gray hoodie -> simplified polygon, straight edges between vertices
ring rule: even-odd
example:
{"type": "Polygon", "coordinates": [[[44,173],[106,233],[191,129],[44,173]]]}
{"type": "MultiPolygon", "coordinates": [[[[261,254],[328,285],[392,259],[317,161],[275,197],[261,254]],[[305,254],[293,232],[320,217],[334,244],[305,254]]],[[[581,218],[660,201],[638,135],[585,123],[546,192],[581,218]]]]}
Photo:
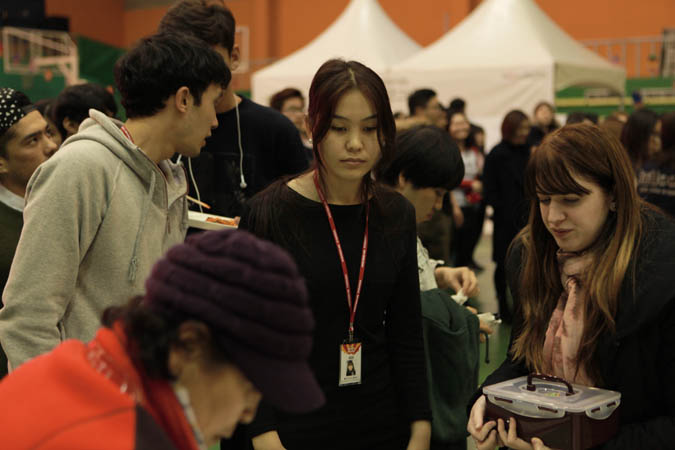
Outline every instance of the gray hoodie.
{"type": "Polygon", "coordinates": [[[119,305],[144,292],[144,282],[154,263],[172,246],[183,241],[187,230],[187,183],[183,168],[165,160],[157,165],[121,133],[120,123],[95,110],[90,110],[90,118],[83,122],[78,133],[67,140],[56,154],[37,169],[27,187],[23,229],[3,297],[4,306],[0,312],[0,341],[13,368],[33,357],[51,350],[62,340],[72,338],[89,341],[99,327],[102,312],[109,306],[119,305]]]}

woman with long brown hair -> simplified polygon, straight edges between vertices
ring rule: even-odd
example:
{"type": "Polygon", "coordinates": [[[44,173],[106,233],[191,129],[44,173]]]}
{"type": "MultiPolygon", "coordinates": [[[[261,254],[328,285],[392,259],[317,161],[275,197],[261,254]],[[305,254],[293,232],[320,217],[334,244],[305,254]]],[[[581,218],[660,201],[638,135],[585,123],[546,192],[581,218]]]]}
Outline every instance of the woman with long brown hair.
{"type": "MultiPolygon", "coordinates": [[[[671,382],[675,377],[675,356],[672,351],[675,340],[675,257],[675,224],[640,200],[635,189],[631,162],[615,136],[592,125],[579,124],[562,128],[548,136],[529,160],[525,177],[526,194],[531,206],[528,224],[519,234],[510,249],[507,262],[507,278],[517,306],[511,347],[507,359],[484,383],[489,385],[533,372],[552,374],[577,384],[621,391],[620,431],[603,449],[672,448],[675,431],[675,391],[671,382]]],[[[468,428],[481,450],[503,445],[518,449],[530,449],[531,445],[516,436],[514,422],[507,427],[502,420],[483,423],[485,398],[480,395],[473,405],[468,428]]],[[[545,448],[539,439],[533,439],[534,448],[545,448]]]]}
{"type": "Polygon", "coordinates": [[[252,199],[249,211],[242,215],[240,226],[287,249],[293,256],[307,282],[316,325],[310,363],[326,396],[326,405],[315,413],[298,415],[284,413],[263,403],[249,431],[256,450],[279,449],[366,449],[371,450],[428,449],[430,436],[430,415],[423,345],[416,246],[415,209],[401,195],[376,183],[370,173],[376,165],[392,158],[395,133],[395,125],[384,83],[376,73],[356,61],[330,60],[320,67],[310,86],[307,127],[313,140],[315,168],[290,179],[280,180],[252,199]],[[354,367],[354,375],[346,376],[350,361],[354,367]]]}

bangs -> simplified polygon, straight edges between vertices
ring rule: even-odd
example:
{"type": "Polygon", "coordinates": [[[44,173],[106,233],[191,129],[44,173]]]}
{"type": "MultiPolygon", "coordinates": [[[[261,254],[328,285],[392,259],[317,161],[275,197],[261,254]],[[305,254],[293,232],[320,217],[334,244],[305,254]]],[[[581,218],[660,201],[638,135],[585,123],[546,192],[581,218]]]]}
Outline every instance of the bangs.
{"type": "Polygon", "coordinates": [[[525,190],[528,197],[533,198],[538,194],[551,195],[566,195],[571,194],[582,195],[586,195],[591,192],[575,181],[572,171],[569,168],[564,155],[549,147],[542,147],[533,153],[527,166],[525,177],[525,190]]]}

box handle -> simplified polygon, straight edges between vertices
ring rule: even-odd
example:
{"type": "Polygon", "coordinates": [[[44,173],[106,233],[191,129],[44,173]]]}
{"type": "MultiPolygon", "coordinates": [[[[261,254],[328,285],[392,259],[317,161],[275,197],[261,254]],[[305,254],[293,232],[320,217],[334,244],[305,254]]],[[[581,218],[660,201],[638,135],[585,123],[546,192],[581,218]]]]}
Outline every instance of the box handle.
{"type": "Polygon", "coordinates": [[[527,384],[526,389],[529,391],[536,391],[536,387],[533,383],[533,379],[536,378],[545,381],[554,382],[563,384],[567,387],[568,391],[566,395],[573,395],[574,391],[572,385],[564,379],[554,376],[542,374],[534,374],[530,373],[527,378],[527,384]]]}

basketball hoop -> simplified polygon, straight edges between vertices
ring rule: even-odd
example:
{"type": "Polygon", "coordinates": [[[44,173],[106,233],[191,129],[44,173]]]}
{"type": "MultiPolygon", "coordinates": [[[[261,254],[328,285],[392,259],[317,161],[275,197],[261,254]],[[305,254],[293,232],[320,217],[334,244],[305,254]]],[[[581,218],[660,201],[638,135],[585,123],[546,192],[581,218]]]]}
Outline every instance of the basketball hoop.
{"type": "Polygon", "coordinates": [[[2,35],[4,72],[9,73],[28,75],[43,74],[48,81],[57,73],[63,74],[67,86],[79,83],[79,57],[76,45],[68,33],[60,31],[42,30],[12,27],[3,27],[2,35]]]}

